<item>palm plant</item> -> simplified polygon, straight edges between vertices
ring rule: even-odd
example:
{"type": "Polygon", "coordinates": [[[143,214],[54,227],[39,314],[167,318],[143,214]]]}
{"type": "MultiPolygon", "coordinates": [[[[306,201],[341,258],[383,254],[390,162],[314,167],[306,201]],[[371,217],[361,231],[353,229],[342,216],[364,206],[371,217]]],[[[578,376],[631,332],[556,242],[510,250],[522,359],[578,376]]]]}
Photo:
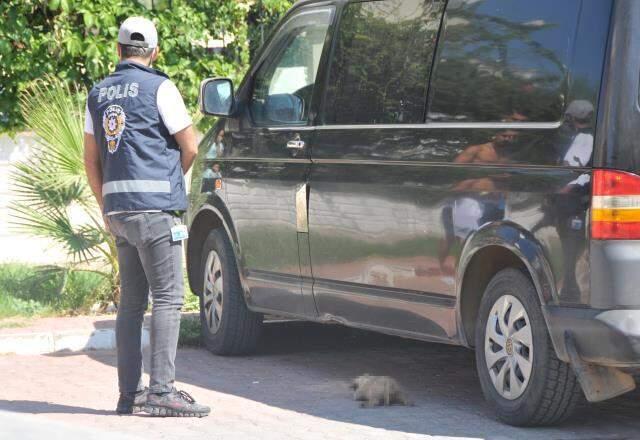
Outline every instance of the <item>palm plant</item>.
{"type": "Polygon", "coordinates": [[[117,300],[118,284],[118,268],[115,244],[112,237],[104,229],[101,215],[88,185],[83,163],[83,141],[84,91],[71,87],[55,77],[46,77],[33,83],[21,96],[20,103],[22,114],[27,125],[37,136],[38,142],[29,158],[15,165],[11,177],[17,199],[11,206],[13,222],[18,229],[30,235],[48,238],[62,245],[72,259],[71,270],[88,270],[100,273],[106,277],[110,284],[111,300],[117,300]],[[77,217],[82,217],[84,221],[77,221],[77,217]]]}

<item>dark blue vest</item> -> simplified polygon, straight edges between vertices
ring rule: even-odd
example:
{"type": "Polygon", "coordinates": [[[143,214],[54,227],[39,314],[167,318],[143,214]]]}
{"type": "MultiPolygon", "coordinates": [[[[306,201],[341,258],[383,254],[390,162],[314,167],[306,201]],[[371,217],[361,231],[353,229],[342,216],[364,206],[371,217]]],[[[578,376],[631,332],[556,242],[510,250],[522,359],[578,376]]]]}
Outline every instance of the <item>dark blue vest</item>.
{"type": "Polygon", "coordinates": [[[157,93],[159,86],[168,78],[163,72],[129,61],[122,61],[116,68],[115,72],[93,87],[88,96],[88,107],[93,122],[95,138],[100,149],[103,174],[103,190],[104,212],[154,210],[187,210],[187,201],[178,145],[162,121],[157,105],[157,93]]]}

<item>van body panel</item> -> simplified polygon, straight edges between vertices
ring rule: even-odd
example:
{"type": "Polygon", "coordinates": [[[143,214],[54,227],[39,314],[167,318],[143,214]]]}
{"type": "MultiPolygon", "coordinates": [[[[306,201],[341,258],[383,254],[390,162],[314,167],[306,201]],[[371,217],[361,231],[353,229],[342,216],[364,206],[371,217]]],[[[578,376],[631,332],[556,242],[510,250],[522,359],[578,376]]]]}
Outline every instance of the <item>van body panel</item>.
{"type": "MultiPolygon", "coordinates": [[[[346,308],[344,296],[337,300],[335,292],[342,283],[350,291],[352,283],[378,288],[401,289],[456,298],[456,280],[463,247],[472,234],[484,226],[509,222],[530,233],[527,238],[535,248],[544,249],[544,258],[555,250],[555,257],[551,259],[553,290],[561,293],[553,300],[565,303],[580,303],[588,294],[588,286],[577,282],[584,279],[584,262],[579,263],[579,257],[585,248],[589,187],[565,194],[572,181],[582,178],[589,180],[589,171],[564,168],[523,167],[502,165],[445,164],[442,155],[450,155],[452,148],[446,144],[458,146],[453,152],[463,150],[453,138],[454,130],[413,130],[393,129],[364,131],[355,129],[321,130],[317,133],[310,183],[309,221],[311,260],[314,277],[322,282],[313,287],[319,314],[342,315],[354,322],[368,322],[379,317],[367,307],[346,308]],[[324,287],[326,280],[332,284],[331,290],[324,287]]],[[[536,268],[540,264],[532,255],[528,265],[536,268]]],[[[410,323],[410,319],[399,319],[398,326],[410,323]]],[[[544,139],[545,133],[536,133],[544,139]]]]}
{"type": "Polygon", "coordinates": [[[200,185],[193,189],[205,193],[216,192],[223,196],[225,206],[233,220],[233,227],[237,232],[239,269],[246,289],[247,304],[251,307],[273,310],[297,316],[314,316],[315,308],[312,297],[303,294],[303,275],[309,275],[309,269],[302,270],[300,264],[300,252],[308,254],[308,246],[304,240],[299,240],[298,208],[295,195],[305,184],[311,165],[310,155],[314,134],[309,122],[315,111],[315,77],[320,68],[334,17],[335,8],[327,1],[315,5],[296,8],[285,17],[237,93],[237,104],[233,117],[222,119],[200,146],[201,158],[195,165],[205,169],[203,174],[214,175],[221,188],[200,185]]]}
{"type": "MultiPolygon", "coordinates": [[[[518,224],[507,221],[497,221],[486,224],[472,234],[466,241],[462,252],[458,269],[456,289],[458,301],[462,301],[462,290],[465,276],[472,260],[481,250],[494,246],[498,246],[508,250],[518,257],[530,274],[538,292],[541,304],[559,304],[557,288],[554,282],[554,276],[543,247],[539,244],[541,240],[536,239],[529,230],[518,224]]],[[[480,295],[484,292],[476,292],[480,295]]]]}
{"type": "MultiPolygon", "coordinates": [[[[301,286],[301,276],[299,262],[295,204],[292,195],[303,182],[310,165],[305,160],[288,162],[273,159],[264,161],[246,160],[235,160],[226,164],[223,183],[227,197],[227,206],[234,221],[234,226],[238,233],[240,256],[243,274],[246,279],[251,303],[256,305],[294,313],[304,314],[301,286]],[[256,178],[246,178],[251,175],[256,178]]],[[[270,141],[286,144],[288,135],[282,132],[277,139],[271,137],[270,141]]]]}
{"type": "MultiPolygon", "coordinates": [[[[238,90],[235,115],[219,121],[201,144],[196,164],[201,180],[192,189],[192,213],[214,206],[233,238],[248,306],[253,310],[320,321],[330,321],[420,339],[472,345],[464,333],[460,315],[462,288],[469,263],[486,247],[499,246],[512,252],[524,265],[538,291],[552,340],[560,358],[567,361],[563,332],[575,333],[578,351],[587,361],[610,365],[640,365],[637,324],[640,296],[634,292],[640,260],[640,242],[595,242],[590,239],[591,176],[594,167],[640,172],[638,81],[640,70],[640,3],[632,0],[585,0],[525,2],[518,9],[509,0],[448,1],[440,24],[425,26],[435,47],[433,57],[425,57],[424,82],[413,88],[421,98],[405,102],[396,88],[389,87],[386,97],[362,101],[363,115],[340,115],[333,106],[341,101],[346,109],[357,96],[358,87],[350,87],[335,100],[339,84],[332,76],[344,11],[355,3],[374,16],[385,11],[384,2],[300,2],[286,15],[238,90]],[[264,61],[277,58],[276,44],[287,22],[302,10],[335,7],[335,19],[329,27],[310,105],[300,109],[308,119],[298,124],[265,124],[251,107],[256,78],[264,61]],[[202,190],[202,173],[217,164],[221,167],[221,186],[212,193],[202,190]],[[300,188],[306,191],[307,228],[301,227],[300,188]],[[224,147],[213,157],[206,156],[222,133],[224,147]],[[304,149],[295,153],[287,148],[290,141],[304,141],[304,149]]],[[[198,256],[188,250],[189,266],[197,267],[198,256]]],[[[385,28],[385,19],[374,22],[377,30],[385,28]]],[[[199,276],[190,269],[190,279],[197,285],[199,276]]],[[[396,74],[408,66],[393,65],[396,74]]]]}
{"type": "MultiPolygon", "coordinates": [[[[637,31],[640,27],[640,3],[632,0],[619,0],[615,2],[612,21],[613,25],[609,41],[609,46],[603,83],[594,166],[600,168],[622,170],[638,174],[640,170],[640,108],[639,99],[640,57],[640,35],[637,31]]],[[[593,240],[591,244],[591,272],[592,296],[589,306],[599,309],[640,309],[640,293],[638,289],[640,258],[640,240],[601,241],[593,240]]],[[[631,318],[638,319],[631,313],[625,320],[628,325],[632,325],[631,318]]]]}
{"type": "Polygon", "coordinates": [[[609,48],[605,62],[605,69],[602,87],[602,96],[598,121],[598,133],[596,137],[596,150],[594,167],[623,170],[636,173],[640,172],[640,151],[638,144],[640,129],[639,79],[640,75],[640,35],[637,31],[640,25],[640,3],[633,0],[616,0],[612,20],[613,25],[609,41],[609,48]]]}
{"type": "MultiPolygon", "coordinates": [[[[506,107],[503,113],[493,114],[467,100],[457,100],[462,106],[471,104],[471,113],[464,113],[461,106],[442,112],[439,104],[467,92],[471,101],[484,86],[469,76],[470,90],[460,91],[460,79],[447,70],[476,69],[479,78],[487,74],[488,64],[478,70],[475,64],[469,64],[469,54],[484,42],[468,23],[492,21],[512,30],[518,27],[528,11],[505,11],[499,2],[449,3],[444,16],[429,94],[428,122],[421,124],[342,124],[333,117],[318,128],[312,156],[309,214],[311,265],[315,282],[314,293],[319,314],[340,315],[354,322],[374,324],[382,318],[358,297],[349,294],[354,284],[389,291],[390,297],[396,289],[421,293],[427,298],[437,295],[456,297],[456,281],[462,249],[471,234],[486,225],[512,223],[529,232],[530,246],[541,250],[552,270],[547,283],[553,283],[553,302],[564,304],[584,304],[589,302],[588,262],[588,213],[590,197],[590,167],[596,108],[605,48],[610,3],[572,1],[562,5],[572,14],[560,18],[551,2],[532,6],[535,11],[548,7],[540,24],[509,35],[497,66],[517,78],[525,66],[529,69],[520,86],[522,97],[513,96],[512,83],[494,77],[493,81],[503,85],[494,89],[493,105],[506,107]],[[591,115],[579,132],[564,116],[562,108],[572,97],[591,106],[591,115]],[[527,100],[554,101],[557,105],[526,112],[527,100]],[[576,142],[588,150],[579,160],[566,160],[576,142]],[[531,52],[543,61],[525,60],[517,52],[518,48],[531,52]],[[539,47],[564,32],[564,37],[548,48],[539,47]],[[553,78],[553,87],[547,86],[538,78],[553,78]],[[579,43],[584,38],[589,52],[579,43]]],[[[410,315],[397,320],[397,326],[414,325],[410,315]]],[[[538,260],[526,264],[538,267],[538,260]]],[[[422,323],[427,330],[432,322],[422,323]]]]}

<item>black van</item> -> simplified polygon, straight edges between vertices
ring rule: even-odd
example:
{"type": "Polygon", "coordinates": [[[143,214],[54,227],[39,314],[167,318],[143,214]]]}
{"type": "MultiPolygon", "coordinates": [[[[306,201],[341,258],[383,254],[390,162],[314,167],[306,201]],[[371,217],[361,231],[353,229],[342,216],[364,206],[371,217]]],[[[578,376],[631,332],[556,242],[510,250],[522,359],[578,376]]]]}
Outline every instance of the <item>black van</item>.
{"type": "Polygon", "coordinates": [[[187,254],[190,285],[201,298],[203,337],[211,351],[218,354],[244,354],[256,346],[264,313],[346,325],[416,339],[462,345],[476,349],[478,375],[485,395],[503,421],[516,425],[554,424],[566,418],[579,400],[600,401],[634,389],[633,369],[640,366],[640,3],[634,0],[336,0],[298,2],[279,24],[236,91],[229,79],[206,79],[201,86],[201,111],[220,118],[202,142],[192,181],[187,254]]]}

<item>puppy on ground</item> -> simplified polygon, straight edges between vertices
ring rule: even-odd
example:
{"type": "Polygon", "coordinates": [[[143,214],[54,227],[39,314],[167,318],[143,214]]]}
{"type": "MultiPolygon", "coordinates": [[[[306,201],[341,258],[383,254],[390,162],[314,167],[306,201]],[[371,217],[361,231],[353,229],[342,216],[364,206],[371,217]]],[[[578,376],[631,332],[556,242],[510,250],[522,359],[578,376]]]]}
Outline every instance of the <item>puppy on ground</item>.
{"type": "Polygon", "coordinates": [[[365,374],[354,379],[350,388],[354,390],[353,399],[361,402],[360,406],[364,408],[369,408],[377,406],[390,406],[395,404],[402,405],[413,405],[406,397],[405,393],[396,380],[388,376],[373,376],[365,374]]]}

